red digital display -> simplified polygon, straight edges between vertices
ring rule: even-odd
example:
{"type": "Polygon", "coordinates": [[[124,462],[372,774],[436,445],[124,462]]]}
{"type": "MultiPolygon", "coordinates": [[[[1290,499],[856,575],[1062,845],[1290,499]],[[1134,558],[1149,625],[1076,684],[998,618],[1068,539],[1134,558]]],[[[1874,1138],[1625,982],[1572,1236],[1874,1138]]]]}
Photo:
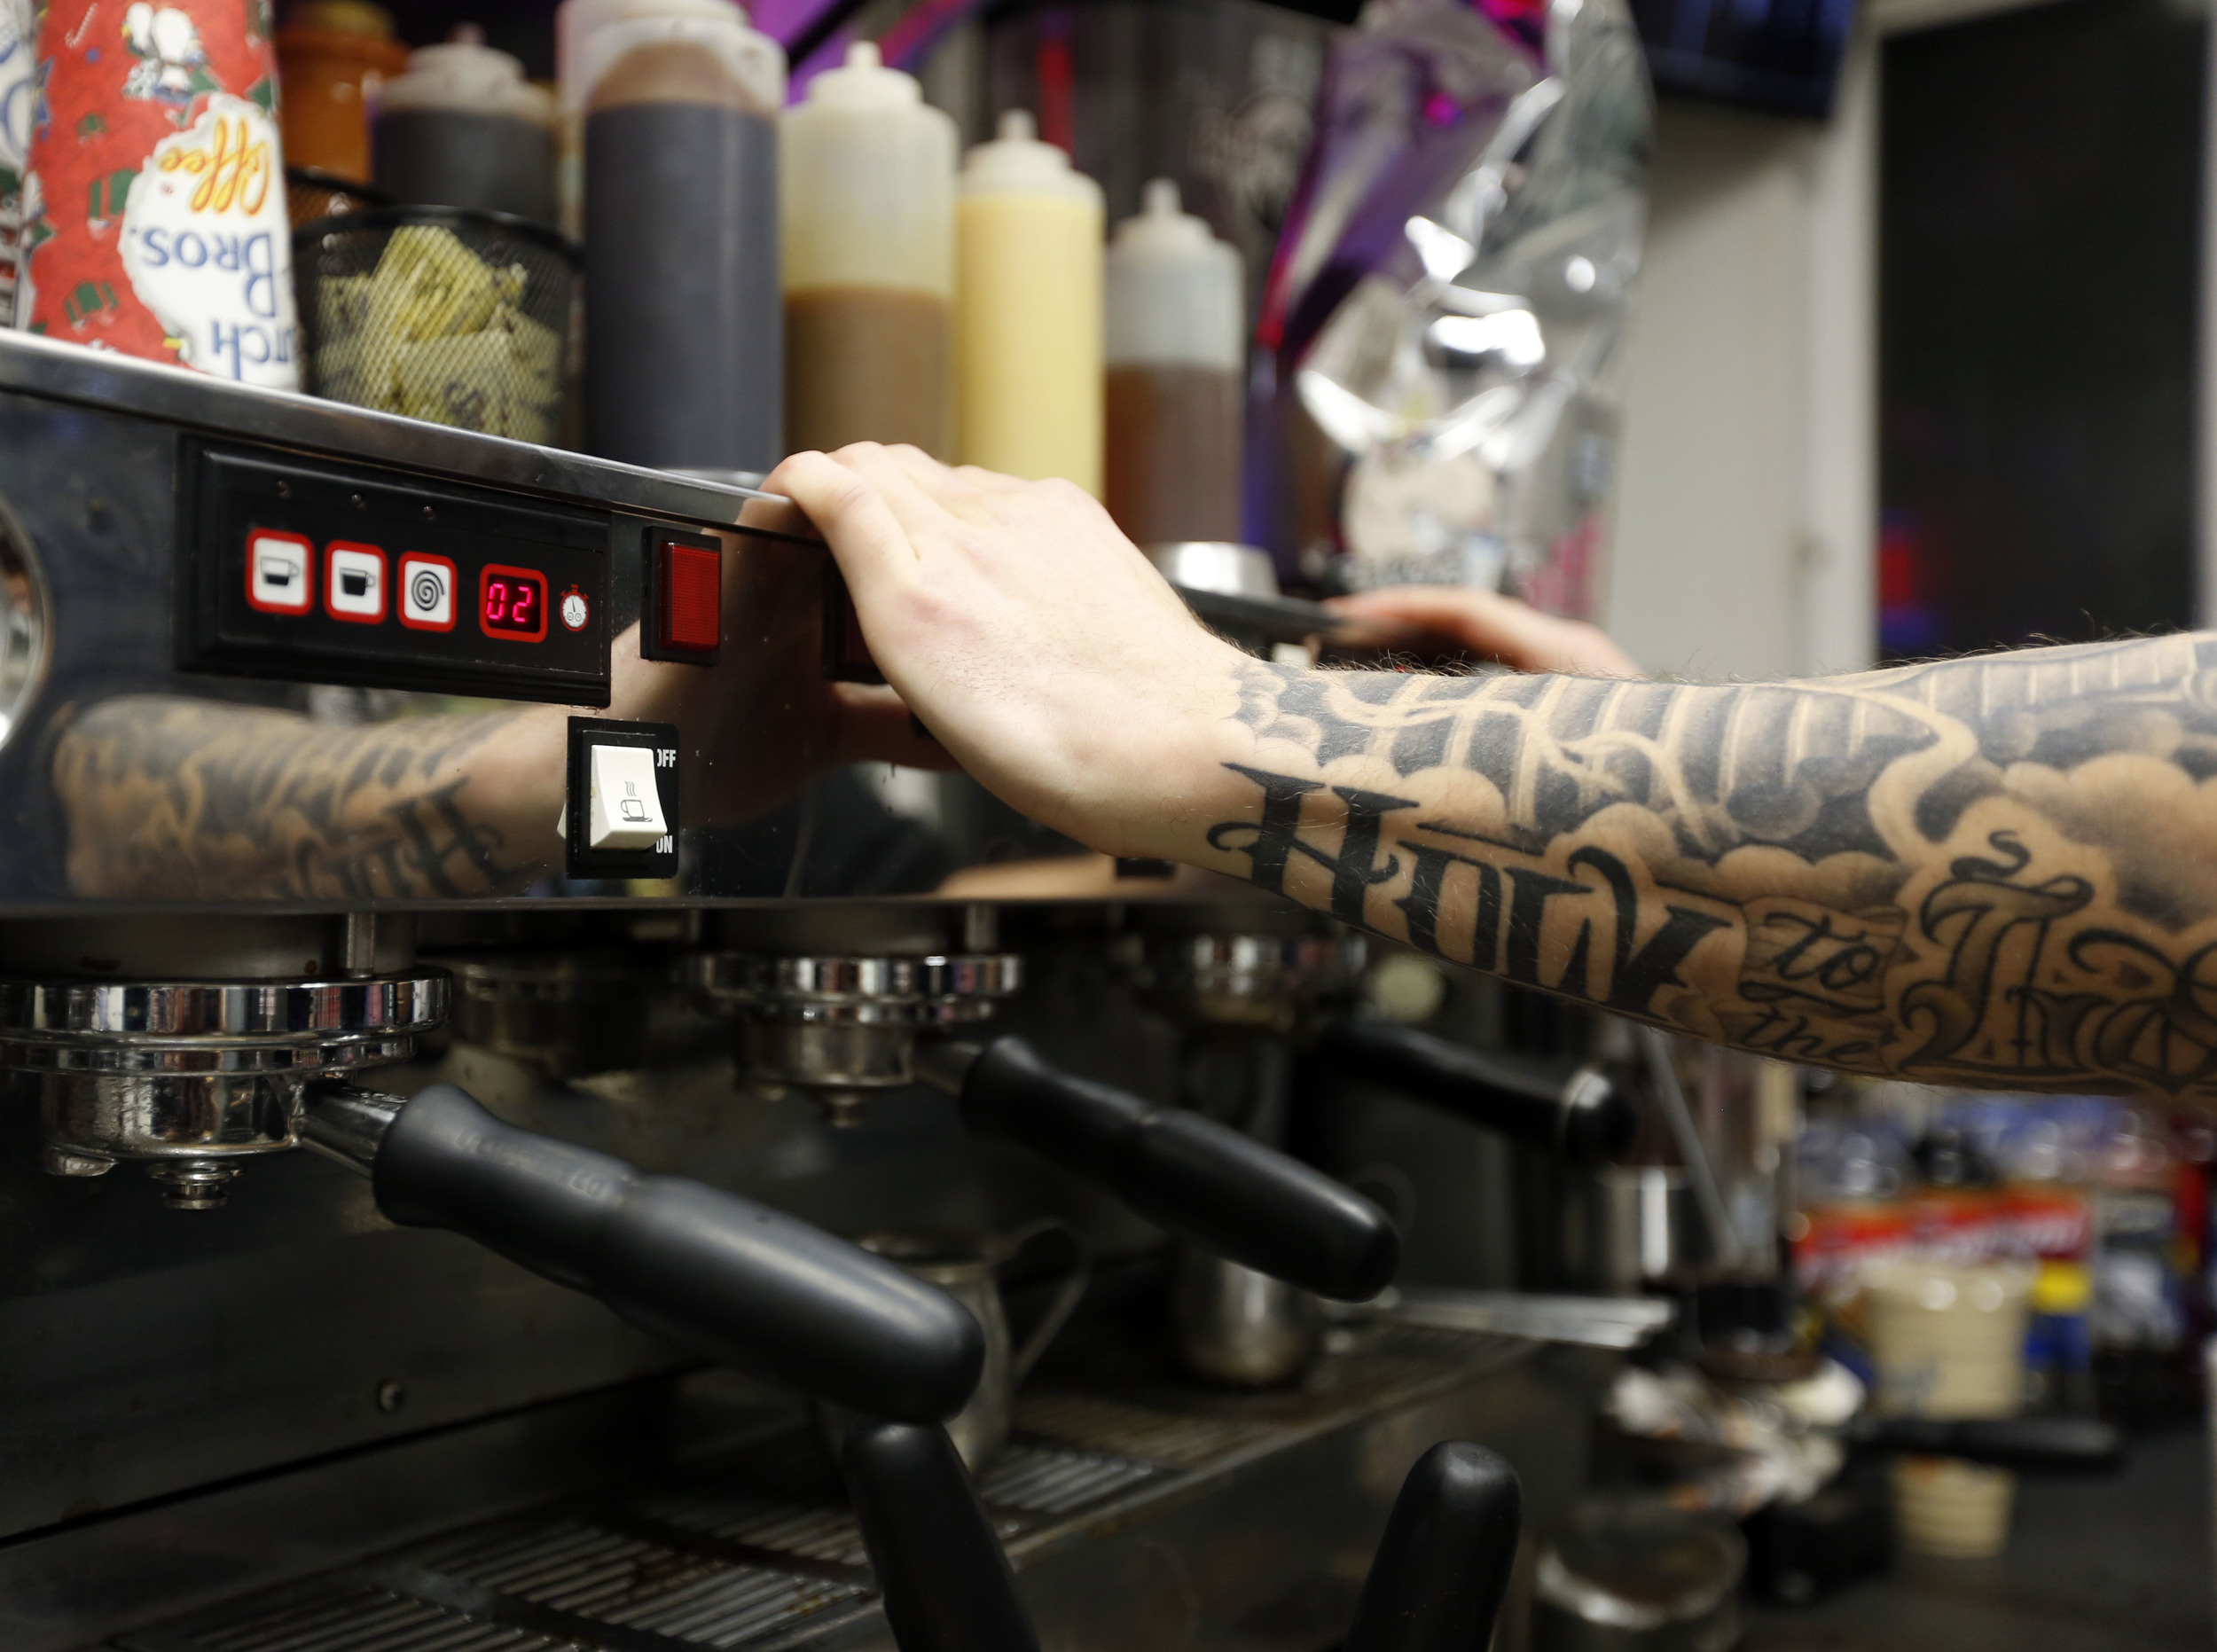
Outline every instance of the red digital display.
{"type": "Polygon", "coordinates": [[[547,630],[547,589],[544,575],[535,570],[489,563],[480,575],[480,627],[485,635],[503,639],[537,642],[544,639],[547,630]]]}

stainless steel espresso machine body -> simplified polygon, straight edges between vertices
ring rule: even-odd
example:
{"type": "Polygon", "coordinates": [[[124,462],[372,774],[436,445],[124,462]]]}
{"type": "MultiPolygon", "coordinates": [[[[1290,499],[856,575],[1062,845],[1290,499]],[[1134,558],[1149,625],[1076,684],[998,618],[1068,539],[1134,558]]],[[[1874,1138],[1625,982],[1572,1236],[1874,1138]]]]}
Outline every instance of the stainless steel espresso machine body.
{"type": "MultiPolygon", "coordinates": [[[[822,572],[820,546],[738,524],[748,489],[591,460],[0,333],[0,1643],[18,1652],[341,1652],[555,1646],[642,1652],[893,1645],[872,1556],[920,1513],[895,1489],[850,1504],[830,1447],[876,1427],[935,1428],[967,1402],[985,1354],[978,1322],[947,1294],[842,1236],[1068,1232],[1092,1265],[1089,1299],[1011,1405],[1014,1431],[975,1485],[1047,1645],[1320,1651],[1343,1636],[1403,1471],[1438,1439],[1481,1439],[1515,1460],[1536,1517],[1575,1491],[1602,1357],[1500,1334],[1343,1316],[1275,1390],[1214,1385],[1178,1366],[1162,1322],[1173,1252],[1328,1300],[1371,1299],[1392,1279],[1398,1241],[1375,1205],[1288,1155],[1284,1136],[1179,1103],[1196,1022],[1238,995],[1179,998],[1128,961],[1168,935],[1306,935],[1300,956],[1333,952],[1333,927],[1239,889],[1110,873],[960,781],[902,793],[837,771],[770,812],[726,803],[727,765],[762,762],[744,716],[709,737],[612,709],[638,657],[761,697],[821,654],[749,594],[822,572]],[[450,803],[498,774],[502,705],[570,708],[555,848],[529,865],[450,803]],[[316,827],[384,771],[419,765],[378,855],[332,857],[316,827]],[[1011,856],[1050,859],[1060,876],[1010,877],[1011,856]],[[438,732],[468,716],[476,744],[449,748],[438,732]]],[[[1016,1261],[1001,1271],[1012,1319],[1037,1319],[1047,1289],[1016,1261]]]]}

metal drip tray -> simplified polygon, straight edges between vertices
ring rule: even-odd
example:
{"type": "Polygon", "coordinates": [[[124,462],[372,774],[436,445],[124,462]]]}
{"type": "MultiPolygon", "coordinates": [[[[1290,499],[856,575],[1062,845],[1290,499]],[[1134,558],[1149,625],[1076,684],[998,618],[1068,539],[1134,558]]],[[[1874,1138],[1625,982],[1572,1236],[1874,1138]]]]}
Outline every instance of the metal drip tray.
{"type": "MultiPolygon", "coordinates": [[[[1532,1389],[1528,1343],[1393,1327],[1327,1361],[1304,1389],[1280,1395],[1206,1394],[1159,1378],[1085,1389],[1042,1387],[1022,1398],[1016,1437],[978,1487],[1044,1631],[1067,1617],[1088,1646],[1314,1648],[1345,1609],[1406,1462],[1437,1437],[1529,1427],[1530,1394],[1504,1407],[1493,1389],[1532,1389]],[[1327,1628],[1316,1635],[1294,1609],[1284,1640],[1265,1631],[1222,1640],[1201,1632],[1221,1613],[1288,1617],[1280,1573],[1339,1585],[1310,1611],[1327,1628]],[[1209,1544],[1243,1532],[1244,1557],[1230,1574],[1210,1575],[1209,1544]],[[1124,1640],[1093,1622],[1102,1609],[1128,1613],[1141,1639],[1124,1640]],[[1198,1573],[1165,1574],[1166,1556],[1192,1555],[1198,1573]],[[1186,1625],[1181,1636],[1156,1640],[1166,1612],[1186,1625]],[[1260,1568],[1252,1554],[1258,1535],[1281,1552],[1260,1568]]],[[[112,1644],[142,1652],[676,1652],[889,1648],[859,1531],[810,1433],[796,1429],[750,1445],[701,1470],[454,1531],[317,1577],[123,1635],[112,1644]]]]}

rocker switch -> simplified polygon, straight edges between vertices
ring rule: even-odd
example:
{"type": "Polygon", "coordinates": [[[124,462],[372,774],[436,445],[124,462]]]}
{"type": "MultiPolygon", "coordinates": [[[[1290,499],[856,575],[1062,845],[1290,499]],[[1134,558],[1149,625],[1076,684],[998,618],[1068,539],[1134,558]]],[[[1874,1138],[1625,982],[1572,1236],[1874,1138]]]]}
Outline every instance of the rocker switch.
{"type": "Polygon", "coordinates": [[[589,748],[591,789],[588,811],[588,845],[593,850],[641,850],[654,849],[670,830],[663,817],[655,775],[656,750],[646,747],[592,744],[589,748]]]}

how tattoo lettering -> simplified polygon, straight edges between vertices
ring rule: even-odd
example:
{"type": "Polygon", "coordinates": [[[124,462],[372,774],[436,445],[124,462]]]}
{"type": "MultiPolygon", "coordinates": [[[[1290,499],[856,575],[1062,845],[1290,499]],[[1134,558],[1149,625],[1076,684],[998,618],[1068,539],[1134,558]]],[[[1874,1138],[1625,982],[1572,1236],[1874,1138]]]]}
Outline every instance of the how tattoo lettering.
{"type": "Polygon", "coordinates": [[[1208,826],[1205,842],[1256,881],[1445,958],[1653,1022],[1781,1057],[1939,1084],[2217,1095],[2217,638],[2187,636],[1976,658],[1812,682],[1711,685],[1505,675],[1452,677],[1301,669],[1252,662],[1240,669],[1237,720],[1253,734],[1255,761],[1225,766],[1255,788],[1252,811],[1208,826]]]}

